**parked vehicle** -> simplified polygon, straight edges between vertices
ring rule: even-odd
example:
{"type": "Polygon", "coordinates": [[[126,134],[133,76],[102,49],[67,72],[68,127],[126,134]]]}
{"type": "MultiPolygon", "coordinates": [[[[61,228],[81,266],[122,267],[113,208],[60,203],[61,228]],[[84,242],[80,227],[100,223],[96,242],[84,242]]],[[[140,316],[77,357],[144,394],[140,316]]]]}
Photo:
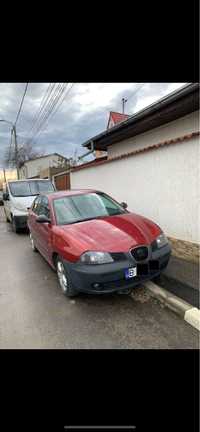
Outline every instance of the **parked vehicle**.
{"type": "Polygon", "coordinates": [[[32,249],[41,253],[48,262],[57,272],[58,280],[63,293],[69,297],[75,296],[79,291],[98,294],[117,291],[126,292],[143,281],[157,276],[167,265],[170,257],[171,249],[169,242],[159,226],[142,216],[129,212],[125,203],[120,204],[105,193],[93,190],[71,190],[41,195],[35,199],[28,216],[28,224],[32,249]]]}
{"type": "Polygon", "coordinates": [[[10,181],[6,182],[3,186],[3,195],[4,209],[7,222],[12,222],[13,232],[18,232],[22,228],[27,228],[27,221],[28,211],[32,204],[36,196],[42,193],[52,192],[56,190],[50,180],[42,179],[32,179],[30,180],[20,180],[10,181]]]}
{"type": "Polygon", "coordinates": [[[4,205],[3,204],[3,191],[0,191],[0,206],[4,205]]]}

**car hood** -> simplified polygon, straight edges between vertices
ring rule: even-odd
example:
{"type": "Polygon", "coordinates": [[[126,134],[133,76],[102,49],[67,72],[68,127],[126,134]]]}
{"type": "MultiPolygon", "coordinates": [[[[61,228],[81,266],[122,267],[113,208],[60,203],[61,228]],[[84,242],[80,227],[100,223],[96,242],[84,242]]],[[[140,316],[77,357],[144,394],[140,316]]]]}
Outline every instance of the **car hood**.
{"type": "Polygon", "coordinates": [[[95,250],[113,252],[125,252],[136,245],[149,244],[154,240],[156,236],[160,234],[161,230],[155,223],[137,214],[130,213],[116,216],[110,216],[98,219],[94,219],[70,225],[64,225],[60,227],[62,231],[63,237],[73,240],[78,244],[82,252],[88,250],[95,250]]]}
{"type": "Polygon", "coordinates": [[[12,196],[11,201],[13,206],[20,211],[27,212],[27,209],[30,208],[33,202],[37,195],[33,195],[35,196],[20,197],[16,197],[12,196]]]}

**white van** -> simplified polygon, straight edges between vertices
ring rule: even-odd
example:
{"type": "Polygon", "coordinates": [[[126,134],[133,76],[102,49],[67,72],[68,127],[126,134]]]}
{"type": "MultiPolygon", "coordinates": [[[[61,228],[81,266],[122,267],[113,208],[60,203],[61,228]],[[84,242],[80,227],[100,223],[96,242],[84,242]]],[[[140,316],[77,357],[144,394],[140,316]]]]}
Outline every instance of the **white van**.
{"type": "Polygon", "coordinates": [[[13,232],[18,232],[22,228],[27,228],[27,221],[28,211],[32,204],[35,197],[41,193],[54,192],[55,188],[51,181],[48,179],[42,179],[38,178],[36,179],[28,179],[11,181],[7,181],[3,186],[3,195],[4,209],[7,222],[12,222],[13,232]]]}

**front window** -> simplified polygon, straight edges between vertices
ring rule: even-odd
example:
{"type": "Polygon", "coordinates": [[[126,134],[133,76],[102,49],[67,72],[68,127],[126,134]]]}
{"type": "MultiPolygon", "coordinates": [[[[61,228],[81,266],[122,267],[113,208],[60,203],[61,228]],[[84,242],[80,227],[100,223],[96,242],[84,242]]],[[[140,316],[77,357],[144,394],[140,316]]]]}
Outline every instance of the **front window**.
{"type": "Polygon", "coordinates": [[[33,181],[25,181],[13,182],[9,182],[9,185],[11,193],[14,197],[22,197],[39,195],[41,193],[54,192],[54,188],[51,182],[52,181],[47,181],[35,180],[33,181]]]}
{"type": "Polygon", "coordinates": [[[119,204],[112,199],[106,195],[102,193],[95,193],[91,193],[71,196],[67,196],[60,198],[54,200],[54,206],[57,223],[59,225],[70,224],[80,222],[87,220],[109,216],[112,216],[127,213],[119,204]]]}

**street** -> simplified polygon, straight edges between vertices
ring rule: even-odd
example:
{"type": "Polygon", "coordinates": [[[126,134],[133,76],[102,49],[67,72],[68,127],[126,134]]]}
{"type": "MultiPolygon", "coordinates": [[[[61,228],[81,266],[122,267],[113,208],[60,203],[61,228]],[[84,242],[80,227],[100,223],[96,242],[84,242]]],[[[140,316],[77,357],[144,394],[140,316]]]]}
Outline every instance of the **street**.
{"type": "Polygon", "coordinates": [[[122,348],[141,349],[161,348],[165,349],[198,348],[199,339],[197,331],[173,312],[162,306],[159,302],[148,295],[142,287],[137,288],[132,296],[119,295],[97,296],[81,295],[72,300],[65,298],[59,288],[56,275],[39,253],[34,253],[31,249],[28,235],[24,233],[16,234],[12,232],[11,225],[5,222],[3,207],[0,207],[0,343],[0,349],[17,348],[85,348],[89,349],[106,348],[118,349],[122,348]]]}

